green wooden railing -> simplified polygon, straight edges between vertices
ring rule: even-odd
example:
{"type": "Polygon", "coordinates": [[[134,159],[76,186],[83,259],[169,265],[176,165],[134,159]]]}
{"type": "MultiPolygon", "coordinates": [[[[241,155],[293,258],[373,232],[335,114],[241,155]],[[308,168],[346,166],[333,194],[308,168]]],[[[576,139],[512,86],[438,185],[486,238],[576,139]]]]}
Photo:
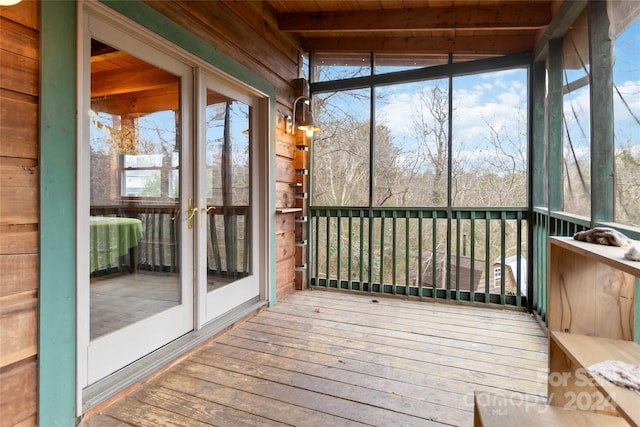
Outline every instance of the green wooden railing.
{"type": "Polygon", "coordinates": [[[410,208],[310,207],[308,283],[312,286],[366,292],[381,293],[421,298],[434,298],[527,307],[527,299],[534,289],[531,283],[531,263],[527,260],[528,240],[528,211],[524,208],[479,209],[475,208],[410,208]]]}

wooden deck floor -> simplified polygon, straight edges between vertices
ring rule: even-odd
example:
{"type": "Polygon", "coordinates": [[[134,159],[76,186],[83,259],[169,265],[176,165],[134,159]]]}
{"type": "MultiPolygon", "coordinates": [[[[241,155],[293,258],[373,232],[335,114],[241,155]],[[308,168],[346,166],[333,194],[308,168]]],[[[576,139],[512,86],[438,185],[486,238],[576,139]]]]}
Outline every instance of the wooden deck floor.
{"type": "Polygon", "coordinates": [[[486,390],[539,402],[546,401],[547,337],[535,320],[526,313],[321,291],[301,291],[245,322],[121,400],[83,422],[82,426],[247,426],[291,425],[296,426],[339,426],[362,425],[388,426],[473,425],[473,390],[486,390]]]}

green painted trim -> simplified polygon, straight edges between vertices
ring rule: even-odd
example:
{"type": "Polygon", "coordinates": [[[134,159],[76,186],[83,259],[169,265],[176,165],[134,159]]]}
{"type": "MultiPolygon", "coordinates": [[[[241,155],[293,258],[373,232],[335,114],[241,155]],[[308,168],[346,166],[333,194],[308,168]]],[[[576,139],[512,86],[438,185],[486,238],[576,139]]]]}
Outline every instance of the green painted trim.
{"type": "Polygon", "coordinates": [[[533,104],[531,130],[532,128],[531,147],[530,171],[531,189],[531,196],[532,206],[537,207],[546,206],[546,193],[544,183],[546,166],[545,151],[545,105],[546,71],[544,62],[538,62],[533,65],[532,70],[532,81],[531,86],[532,98],[531,103],[533,104]]]}
{"type": "Polygon", "coordinates": [[[549,42],[548,69],[548,139],[547,166],[548,188],[548,208],[552,211],[561,211],[563,207],[563,124],[562,120],[563,110],[563,96],[562,92],[563,80],[563,68],[562,51],[563,43],[562,39],[554,39],[549,42]]]}
{"type": "Polygon", "coordinates": [[[276,114],[277,110],[277,106],[275,94],[269,98],[269,146],[268,161],[269,167],[267,179],[269,180],[268,210],[270,217],[268,228],[269,240],[269,305],[270,307],[276,304],[277,295],[276,276],[276,241],[275,237],[276,227],[276,197],[275,182],[276,160],[276,128],[275,124],[277,119],[276,114]]]}
{"type": "Polygon", "coordinates": [[[76,1],[55,2],[41,1],[40,6],[41,25],[40,40],[40,196],[39,240],[40,246],[38,389],[38,416],[40,425],[55,426],[74,426],[76,417],[76,228],[75,220],[76,198],[76,83],[76,1]]]}
{"type": "Polygon", "coordinates": [[[591,189],[591,213],[592,223],[599,221],[614,221],[615,191],[615,162],[613,100],[613,45],[610,34],[610,26],[606,2],[600,1],[589,2],[589,37],[590,115],[591,189]]]}

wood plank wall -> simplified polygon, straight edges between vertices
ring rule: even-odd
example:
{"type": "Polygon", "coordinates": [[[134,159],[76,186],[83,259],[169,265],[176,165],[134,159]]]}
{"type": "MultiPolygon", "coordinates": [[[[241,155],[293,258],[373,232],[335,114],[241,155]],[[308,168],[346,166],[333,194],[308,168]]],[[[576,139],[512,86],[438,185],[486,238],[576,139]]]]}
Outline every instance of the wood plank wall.
{"type": "Polygon", "coordinates": [[[37,1],[24,1],[15,6],[0,8],[0,237],[0,426],[36,424],[37,396],[37,314],[38,264],[38,137],[39,51],[39,10],[37,1]]]}
{"type": "MultiPolygon", "coordinates": [[[[283,116],[292,114],[291,106],[296,97],[294,81],[298,76],[300,51],[298,42],[290,36],[278,31],[276,14],[259,1],[221,2],[181,1],[167,2],[147,1],[147,4],[178,24],[188,29],[223,53],[267,80],[276,88],[277,113],[276,170],[276,209],[296,207],[295,186],[296,179],[294,163],[296,140],[293,136],[285,134],[283,116]]],[[[295,213],[284,213],[277,216],[276,233],[276,268],[277,300],[281,299],[295,290],[295,213]]]]}
{"type": "MultiPolygon", "coordinates": [[[[39,270],[38,261],[38,150],[39,24],[38,2],[26,0],[12,7],[0,7],[0,101],[1,116],[0,127],[0,425],[36,425],[37,393],[37,295],[39,270]]],[[[291,105],[295,98],[294,79],[298,77],[299,51],[295,40],[278,32],[275,14],[256,1],[226,3],[218,2],[160,2],[150,1],[150,5],[176,22],[186,27],[227,55],[271,82],[277,88],[277,143],[276,178],[277,208],[295,207],[295,138],[285,134],[283,116],[291,113],[291,105]]],[[[280,300],[295,289],[295,227],[294,214],[282,214],[277,217],[276,238],[276,266],[277,296],[280,300]]]]}

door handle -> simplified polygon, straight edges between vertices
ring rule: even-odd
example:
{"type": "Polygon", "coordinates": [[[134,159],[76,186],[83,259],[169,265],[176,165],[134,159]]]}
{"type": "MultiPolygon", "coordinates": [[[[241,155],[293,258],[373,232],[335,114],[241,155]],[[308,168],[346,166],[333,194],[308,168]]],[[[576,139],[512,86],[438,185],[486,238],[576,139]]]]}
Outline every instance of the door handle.
{"type": "Polygon", "coordinates": [[[193,229],[193,219],[195,215],[198,210],[198,208],[193,206],[193,199],[189,197],[188,201],[187,218],[187,224],[189,229],[193,229]]]}
{"type": "Polygon", "coordinates": [[[200,208],[202,212],[207,214],[211,211],[214,210],[214,211],[218,208],[215,206],[207,206],[208,204],[206,199],[205,198],[201,198],[203,199],[200,199],[200,204],[202,207],[200,208]]]}

